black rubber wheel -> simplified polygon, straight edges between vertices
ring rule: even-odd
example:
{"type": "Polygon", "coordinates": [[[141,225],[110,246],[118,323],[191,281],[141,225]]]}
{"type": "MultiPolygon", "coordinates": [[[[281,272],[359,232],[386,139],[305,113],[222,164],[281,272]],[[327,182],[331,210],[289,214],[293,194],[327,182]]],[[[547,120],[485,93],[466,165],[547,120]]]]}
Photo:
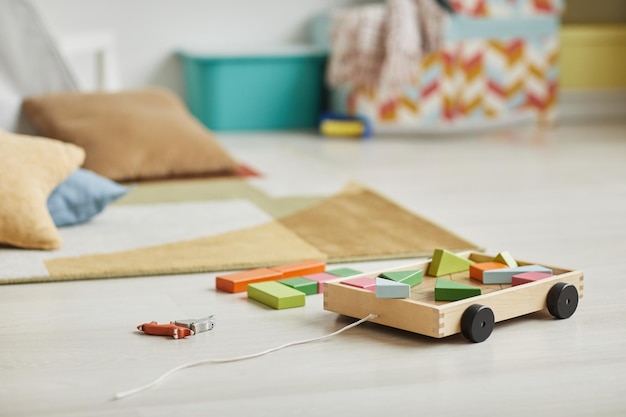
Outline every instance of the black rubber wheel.
{"type": "Polygon", "coordinates": [[[495,322],[494,312],[489,307],[477,304],[474,304],[467,308],[464,312],[461,319],[461,331],[464,337],[473,342],[477,343],[482,342],[490,336],[493,330],[495,322]]]}
{"type": "Polygon", "coordinates": [[[560,282],[552,287],[548,293],[546,302],[548,310],[555,318],[562,319],[566,319],[573,315],[577,308],[579,298],[577,288],[571,284],[560,282]]]}

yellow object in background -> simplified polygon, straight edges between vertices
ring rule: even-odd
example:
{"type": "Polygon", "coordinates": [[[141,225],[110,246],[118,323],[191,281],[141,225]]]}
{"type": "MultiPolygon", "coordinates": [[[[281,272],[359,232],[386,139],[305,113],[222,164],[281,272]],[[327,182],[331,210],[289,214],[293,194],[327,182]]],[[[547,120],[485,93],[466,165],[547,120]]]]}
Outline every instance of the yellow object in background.
{"type": "Polygon", "coordinates": [[[362,122],[358,121],[342,120],[324,120],[320,125],[320,132],[325,136],[355,137],[361,137],[365,132],[365,127],[362,122]]]}
{"type": "Polygon", "coordinates": [[[610,88],[626,88],[626,24],[596,25],[573,24],[571,25],[563,25],[561,31],[560,76],[560,87],[573,89],[610,88]]]}

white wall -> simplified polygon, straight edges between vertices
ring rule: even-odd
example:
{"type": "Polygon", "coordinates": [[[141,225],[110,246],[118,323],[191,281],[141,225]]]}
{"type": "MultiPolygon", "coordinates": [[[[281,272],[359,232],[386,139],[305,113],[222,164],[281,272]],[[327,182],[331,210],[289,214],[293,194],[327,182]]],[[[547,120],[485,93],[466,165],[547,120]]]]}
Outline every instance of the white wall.
{"type": "Polygon", "coordinates": [[[182,94],[184,87],[180,64],[175,54],[178,49],[208,45],[249,44],[277,44],[305,42],[309,39],[309,19],[316,14],[337,6],[364,2],[356,0],[124,0],[32,0],[50,29],[56,34],[70,34],[103,30],[112,30],[115,36],[121,87],[128,88],[155,85],[167,87],[182,94]]]}

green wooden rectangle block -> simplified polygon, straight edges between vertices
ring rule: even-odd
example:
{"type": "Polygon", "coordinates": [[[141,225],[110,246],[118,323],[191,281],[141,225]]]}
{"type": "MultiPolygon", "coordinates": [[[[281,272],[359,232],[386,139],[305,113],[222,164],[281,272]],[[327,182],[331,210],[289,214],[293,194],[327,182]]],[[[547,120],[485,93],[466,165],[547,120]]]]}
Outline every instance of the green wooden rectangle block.
{"type": "Polygon", "coordinates": [[[308,279],[300,277],[287,278],[289,279],[278,280],[277,282],[295,289],[304,293],[307,295],[318,294],[318,282],[308,279]]]}
{"type": "Polygon", "coordinates": [[[284,309],[288,308],[301,307],[305,305],[305,293],[275,281],[269,281],[267,282],[248,284],[247,291],[248,298],[255,300],[275,309],[284,309]]]}

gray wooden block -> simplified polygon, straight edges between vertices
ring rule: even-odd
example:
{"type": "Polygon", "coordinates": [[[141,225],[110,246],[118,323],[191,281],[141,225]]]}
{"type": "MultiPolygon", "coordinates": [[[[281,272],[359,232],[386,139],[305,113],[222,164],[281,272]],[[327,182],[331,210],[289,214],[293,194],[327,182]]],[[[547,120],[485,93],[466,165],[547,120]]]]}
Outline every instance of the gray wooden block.
{"type": "Polygon", "coordinates": [[[502,269],[488,270],[483,272],[483,284],[511,284],[513,276],[524,272],[541,272],[552,273],[551,269],[543,267],[539,265],[527,265],[523,266],[519,266],[515,268],[506,268],[502,269]]]}

